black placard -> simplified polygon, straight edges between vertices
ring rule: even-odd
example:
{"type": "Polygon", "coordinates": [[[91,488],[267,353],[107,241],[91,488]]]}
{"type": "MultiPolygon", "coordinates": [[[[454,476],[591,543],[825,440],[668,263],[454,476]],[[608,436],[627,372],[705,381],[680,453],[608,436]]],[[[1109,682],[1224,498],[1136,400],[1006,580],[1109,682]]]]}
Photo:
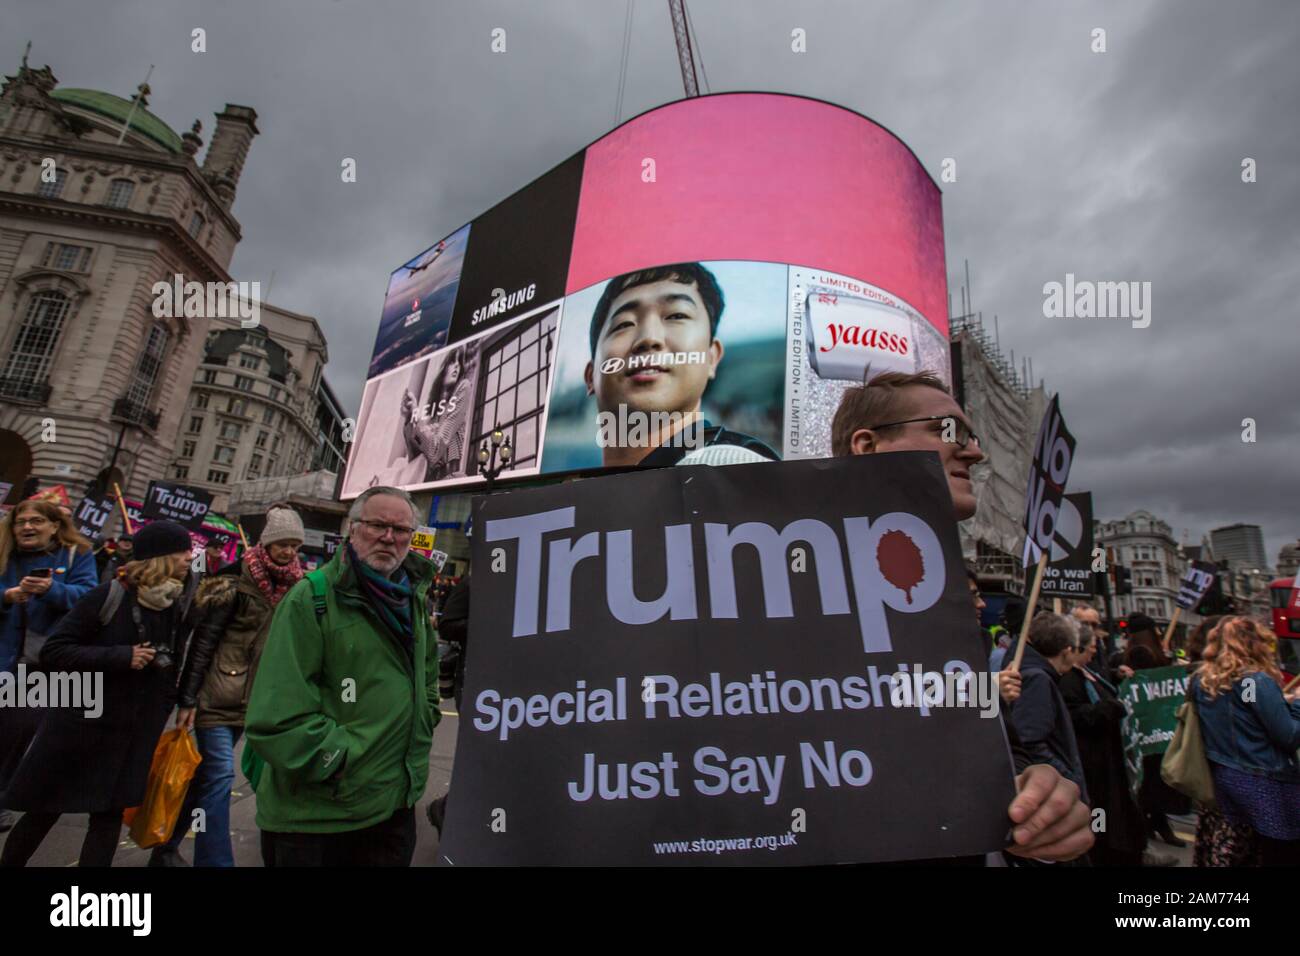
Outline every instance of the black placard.
{"type": "Polygon", "coordinates": [[[1214,564],[1194,560],[1182,577],[1176,602],[1179,607],[1189,609],[1198,606],[1205,596],[1214,581],[1217,569],[1214,564]]]}
{"type": "Polygon", "coordinates": [[[1055,537],[1061,504],[1076,446],[1075,440],[1066,427],[1060,410],[1059,396],[1054,396],[1046,411],[1036,439],[1026,495],[1026,509],[1024,523],[1026,534],[1023,562],[1025,567],[1038,561],[1042,550],[1050,548],[1055,537]]]}
{"type": "Polygon", "coordinates": [[[173,483],[156,481],[150,483],[144,504],[140,512],[142,517],[149,520],[171,520],[181,524],[191,531],[199,532],[213,500],[213,494],[201,489],[173,483]]]}
{"type": "Polygon", "coordinates": [[[654,470],[475,499],[473,648],[457,741],[457,768],[439,855],[452,864],[780,865],[923,858],[982,853],[1003,845],[1014,778],[991,681],[962,706],[933,706],[944,672],[984,668],[945,477],[934,453],[911,452],[840,459],[654,470]]]}
{"type": "Polygon", "coordinates": [[[92,541],[98,541],[102,535],[107,522],[111,517],[117,501],[111,496],[101,498],[87,497],[82,499],[74,513],[73,519],[79,532],[92,541]]]}
{"type": "Polygon", "coordinates": [[[1082,598],[1096,594],[1095,578],[1092,568],[1094,542],[1091,492],[1083,492],[1064,495],[1054,523],[1054,533],[1048,563],[1044,569],[1040,594],[1047,597],[1082,598]]]}

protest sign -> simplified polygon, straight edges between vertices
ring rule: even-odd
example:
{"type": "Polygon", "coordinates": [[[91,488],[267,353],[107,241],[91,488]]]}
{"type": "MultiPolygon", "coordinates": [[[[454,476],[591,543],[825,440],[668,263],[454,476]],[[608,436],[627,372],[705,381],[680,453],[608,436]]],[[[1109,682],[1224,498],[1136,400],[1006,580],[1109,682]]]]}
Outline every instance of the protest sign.
{"type": "Polygon", "coordinates": [[[1044,570],[1040,592],[1042,596],[1081,598],[1095,594],[1094,576],[1092,569],[1092,555],[1094,544],[1091,492],[1066,494],[1063,498],[1055,526],[1049,554],[1049,560],[1044,570]]]}
{"type": "Polygon", "coordinates": [[[339,534],[325,533],[323,548],[326,556],[326,560],[331,560],[341,544],[344,538],[339,534]]]}
{"type": "Polygon", "coordinates": [[[1181,665],[1140,670],[1120,685],[1117,695],[1127,711],[1121,723],[1121,739],[1123,744],[1125,765],[1131,790],[1135,798],[1141,787],[1143,776],[1142,758],[1151,754],[1161,754],[1166,750],[1177,728],[1176,711],[1184,701],[1189,670],[1181,665]]]}
{"type": "Polygon", "coordinates": [[[1066,427],[1059,406],[1059,396],[1054,396],[1043,418],[1035,444],[1026,494],[1026,509],[1024,521],[1026,536],[1023,563],[1026,567],[1037,561],[1044,550],[1049,550],[1057,533],[1061,504],[1076,445],[1075,440],[1066,427]]]}
{"type": "Polygon", "coordinates": [[[213,500],[212,494],[201,489],[168,482],[150,482],[141,516],[151,520],[169,520],[177,522],[193,531],[199,531],[213,500]]]}
{"type": "Polygon", "coordinates": [[[782,865],[928,858],[982,853],[1004,846],[1014,778],[1001,720],[994,719],[998,700],[973,615],[945,476],[935,453],[904,453],[716,468],[665,468],[474,499],[475,612],[470,624],[477,665],[468,672],[457,746],[458,765],[439,854],[452,864],[782,865]]]}
{"type": "Polygon", "coordinates": [[[1194,560],[1182,577],[1176,601],[1178,608],[1191,609],[1199,605],[1213,583],[1217,567],[1211,563],[1194,560]]]}
{"type": "Polygon", "coordinates": [[[105,526],[112,516],[116,501],[111,495],[100,497],[87,497],[82,499],[74,513],[73,520],[77,527],[77,531],[93,542],[97,542],[102,537],[105,526]]]}
{"type": "Polygon", "coordinates": [[[436,532],[432,527],[421,526],[413,533],[411,541],[411,549],[416,551],[425,557],[429,557],[433,548],[436,532]]]}

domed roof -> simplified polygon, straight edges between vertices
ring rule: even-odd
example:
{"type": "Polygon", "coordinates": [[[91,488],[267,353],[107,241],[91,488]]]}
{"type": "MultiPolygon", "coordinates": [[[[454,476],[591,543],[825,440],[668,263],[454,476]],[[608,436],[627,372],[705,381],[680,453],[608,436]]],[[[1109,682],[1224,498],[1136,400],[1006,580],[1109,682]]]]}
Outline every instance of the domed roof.
{"type": "MultiPolygon", "coordinates": [[[[132,101],[118,96],[97,90],[74,88],[57,88],[50,93],[51,97],[63,103],[105,116],[120,124],[124,122],[131,111],[132,101]]],[[[180,153],[182,144],[181,139],[167,124],[143,107],[138,107],[131,119],[130,125],[132,129],[173,153],[180,153]]]]}

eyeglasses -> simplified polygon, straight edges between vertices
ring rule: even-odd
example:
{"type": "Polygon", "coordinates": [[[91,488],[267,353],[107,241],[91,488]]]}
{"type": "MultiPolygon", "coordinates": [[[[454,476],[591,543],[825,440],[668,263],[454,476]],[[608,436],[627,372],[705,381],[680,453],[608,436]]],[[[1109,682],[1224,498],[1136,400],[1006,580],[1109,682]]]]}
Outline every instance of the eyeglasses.
{"type": "Polygon", "coordinates": [[[13,519],[13,527],[38,526],[48,523],[48,519],[41,516],[35,517],[13,519]]]}
{"type": "Polygon", "coordinates": [[[409,540],[415,531],[413,527],[392,524],[364,519],[357,519],[357,523],[367,526],[376,536],[381,538],[390,531],[396,541],[409,540]]]}
{"type": "Polygon", "coordinates": [[[960,447],[965,448],[970,441],[974,441],[976,445],[980,445],[980,439],[965,421],[952,415],[936,415],[871,426],[871,430],[878,430],[918,422],[936,421],[945,422],[952,421],[954,426],[954,443],[960,447]]]}

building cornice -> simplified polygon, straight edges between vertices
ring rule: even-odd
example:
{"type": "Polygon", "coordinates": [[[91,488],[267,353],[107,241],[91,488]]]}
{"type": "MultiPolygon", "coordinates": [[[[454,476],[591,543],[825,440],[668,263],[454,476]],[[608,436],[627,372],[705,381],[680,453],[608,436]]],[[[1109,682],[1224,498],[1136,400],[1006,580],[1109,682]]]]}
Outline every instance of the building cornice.
{"type": "Polygon", "coordinates": [[[210,275],[214,281],[231,281],[229,274],[208,252],[170,217],[149,215],[102,206],[95,206],[0,191],[0,211],[44,221],[60,221],[116,230],[133,235],[146,234],[168,240],[186,257],[199,266],[199,273],[210,275]]]}
{"type": "Polygon", "coordinates": [[[141,153],[139,148],[100,143],[89,146],[84,143],[69,142],[61,139],[39,140],[0,136],[0,149],[9,148],[47,150],[78,156],[89,161],[109,161],[128,164],[135,167],[182,174],[201,191],[214,213],[222,219],[231,232],[237,244],[242,237],[240,224],[230,211],[224,207],[214,188],[203,176],[200,168],[191,156],[171,157],[161,154],[141,153]]]}

